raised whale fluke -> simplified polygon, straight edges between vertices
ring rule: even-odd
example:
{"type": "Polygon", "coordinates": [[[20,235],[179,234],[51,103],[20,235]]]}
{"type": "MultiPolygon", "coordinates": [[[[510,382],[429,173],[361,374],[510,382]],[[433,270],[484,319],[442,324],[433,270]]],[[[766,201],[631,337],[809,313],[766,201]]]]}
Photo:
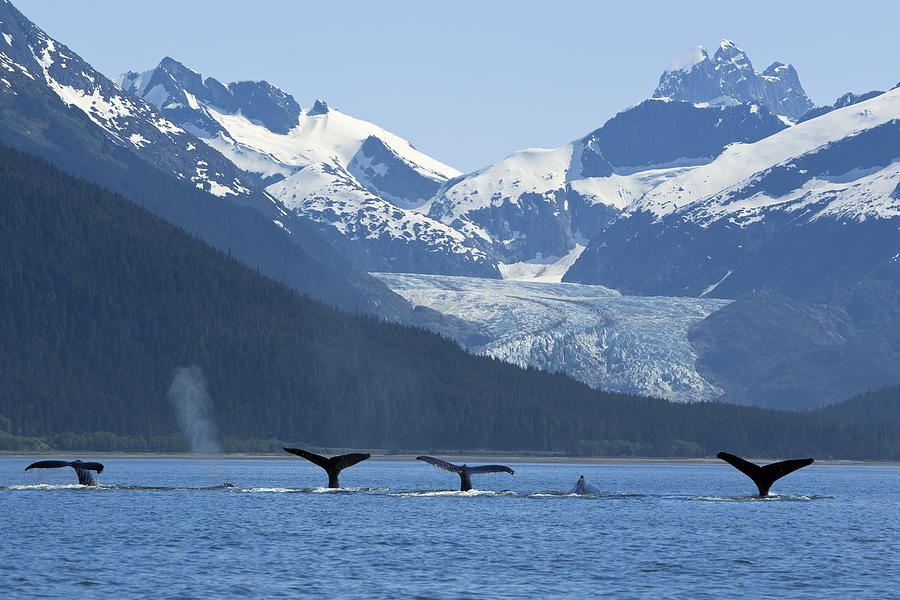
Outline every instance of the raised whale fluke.
{"type": "Polygon", "coordinates": [[[727,462],[753,480],[759,491],[759,497],[764,497],[768,495],[770,486],[777,480],[793,472],[814,462],[813,458],[787,460],[773,463],[763,466],[757,465],[732,454],[724,452],[719,452],[716,457],[727,462]]]}
{"type": "Polygon", "coordinates": [[[97,485],[91,472],[94,471],[99,474],[103,471],[104,467],[101,463],[95,462],[84,462],[80,460],[69,461],[53,460],[45,460],[35,462],[25,468],[25,471],[35,468],[53,468],[70,467],[74,468],[80,485],[97,485]]]}
{"type": "Polygon", "coordinates": [[[508,467],[501,465],[486,465],[471,467],[464,464],[460,465],[453,464],[430,456],[418,456],[416,460],[421,460],[428,463],[445,470],[459,474],[461,481],[460,491],[468,491],[472,489],[470,474],[506,472],[510,474],[514,474],[514,470],[508,467]]]}
{"type": "Polygon", "coordinates": [[[301,457],[321,467],[327,472],[329,480],[328,485],[329,488],[339,488],[338,476],[341,470],[345,469],[371,457],[369,453],[356,453],[341,455],[329,458],[312,453],[301,449],[283,447],[285,451],[301,457]]]}

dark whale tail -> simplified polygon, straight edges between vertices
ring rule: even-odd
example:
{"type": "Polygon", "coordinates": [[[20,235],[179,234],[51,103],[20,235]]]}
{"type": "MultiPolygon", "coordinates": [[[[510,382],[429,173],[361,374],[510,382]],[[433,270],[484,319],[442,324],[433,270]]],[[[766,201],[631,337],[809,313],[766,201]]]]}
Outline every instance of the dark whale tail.
{"type": "Polygon", "coordinates": [[[771,485],[777,480],[793,472],[814,462],[813,458],[786,460],[762,466],[757,465],[732,454],[724,452],[719,452],[716,457],[727,462],[753,480],[759,491],[759,497],[764,497],[768,495],[771,485]]]}
{"type": "Polygon", "coordinates": [[[465,465],[457,465],[429,456],[419,456],[416,460],[421,460],[428,463],[445,470],[459,474],[461,481],[460,491],[468,491],[472,489],[470,474],[487,473],[506,472],[510,474],[514,474],[514,470],[508,467],[500,465],[486,465],[471,467],[465,465]]]}
{"type": "Polygon", "coordinates": [[[27,470],[34,468],[53,468],[70,467],[74,468],[80,485],[96,485],[92,472],[93,471],[99,474],[103,471],[104,467],[101,463],[95,462],[84,462],[80,460],[70,461],[52,460],[36,461],[24,469],[27,470]]]}
{"type": "Polygon", "coordinates": [[[329,480],[328,485],[329,488],[340,488],[338,476],[341,471],[371,457],[369,453],[357,453],[341,455],[329,458],[312,453],[301,449],[283,447],[285,451],[301,457],[321,467],[327,472],[329,480]]]}

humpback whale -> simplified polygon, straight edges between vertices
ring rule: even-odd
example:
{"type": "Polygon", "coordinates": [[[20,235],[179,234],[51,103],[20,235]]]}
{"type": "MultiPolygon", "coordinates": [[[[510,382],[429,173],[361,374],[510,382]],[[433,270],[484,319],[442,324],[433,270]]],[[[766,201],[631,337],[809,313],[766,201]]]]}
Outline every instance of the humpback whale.
{"type": "Polygon", "coordinates": [[[724,452],[719,452],[716,457],[727,462],[753,480],[759,491],[759,497],[766,497],[772,484],[777,480],[793,472],[814,462],[813,458],[787,460],[773,463],[763,466],[759,466],[732,454],[724,452]]]}
{"type": "Polygon", "coordinates": [[[97,485],[91,472],[95,470],[98,474],[103,471],[104,466],[97,462],[84,462],[78,459],[73,461],[50,460],[38,461],[25,468],[25,471],[35,468],[50,468],[71,467],[75,469],[79,484],[92,486],[97,485]]]}
{"type": "Polygon", "coordinates": [[[421,460],[440,468],[459,474],[461,481],[460,491],[468,491],[472,489],[470,474],[486,473],[507,472],[514,475],[513,469],[500,465],[487,465],[470,467],[464,464],[460,466],[455,464],[449,463],[439,459],[428,456],[418,456],[416,460],[421,460]]]}
{"type": "Polygon", "coordinates": [[[568,494],[585,495],[596,495],[601,493],[600,489],[586,481],[583,475],[581,475],[575,486],[568,494]]]}
{"type": "Polygon", "coordinates": [[[340,488],[338,477],[341,470],[345,469],[371,457],[369,453],[357,453],[341,455],[329,458],[312,453],[301,449],[283,447],[285,451],[301,457],[317,465],[325,470],[328,475],[328,488],[340,488]]]}

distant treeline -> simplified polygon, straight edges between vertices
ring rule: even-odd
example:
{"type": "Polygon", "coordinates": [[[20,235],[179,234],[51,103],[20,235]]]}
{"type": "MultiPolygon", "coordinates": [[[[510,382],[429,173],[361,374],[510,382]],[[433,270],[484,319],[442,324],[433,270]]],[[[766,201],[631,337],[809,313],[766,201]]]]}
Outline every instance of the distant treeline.
{"type": "Polygon", "coordinates": [[[196,365],[205,372],[215,423],[225,439],[224,449],[268,450],[284,441],[327,447],[523,450],[595,455],[700,456],[723,450],[759,456],[814,455],[818,457],[882,459],[900,457],[900,435],[876,436],[874,426],[820,413],[790,413],[713,403],[680,405],[661,400],[593,390],[562,374],[550,374],[468,354],[450,340],[424,330],[388,323],[367,315],[340,312],[270,280],[122,198],[62,172],[36,158],[0,146],[0,416],[0,444],[42,443],[53,449],[177,451],[184,448],[167,392],[175,368],[196,365]]]}
{"type": "MultiPolygon", "coordinates": [[[[143,453],[171,453],[186,452],[190,450],[179,432],[158,436],[121,436],[105,431],[78,434],[70,432],[39,437],[35,436],[14,436],[0,429],[0,451],[15,452],[46,451],[81,451],[86,450],[102,452],[143,453]]],[[[273,439],[239,439],[227,437],[222,440],[222,451],[233,453],[280,453],[286,444],[281,441],[273,439]]]]}
{"type": "Polygon", "coordinates": [[[861,394],[843,402],[822,408],[816,412],[831,418],[844,420],[850,423],[872,427],[877,434],[885,440],[895,438],[900,431],[900,385],[894,385],[861,394]]]}

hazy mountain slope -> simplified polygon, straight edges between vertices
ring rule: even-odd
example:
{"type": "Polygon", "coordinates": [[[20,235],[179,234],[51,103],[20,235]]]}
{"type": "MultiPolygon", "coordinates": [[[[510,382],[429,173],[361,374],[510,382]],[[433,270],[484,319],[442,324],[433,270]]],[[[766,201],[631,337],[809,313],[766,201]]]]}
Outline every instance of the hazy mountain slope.
{"type": "Polygon", "coordinates": [[[839,292],[827,305],[803,303],[778,294],[756,294],[743,297],[693,326],[688,336],[697,354],[697,370],[712,383],[724,389],[723,401],[777,408],[815,408],[843,400],[853,395],[900,380],[900,288],[876,281],[866,281],[839,292]]]}

